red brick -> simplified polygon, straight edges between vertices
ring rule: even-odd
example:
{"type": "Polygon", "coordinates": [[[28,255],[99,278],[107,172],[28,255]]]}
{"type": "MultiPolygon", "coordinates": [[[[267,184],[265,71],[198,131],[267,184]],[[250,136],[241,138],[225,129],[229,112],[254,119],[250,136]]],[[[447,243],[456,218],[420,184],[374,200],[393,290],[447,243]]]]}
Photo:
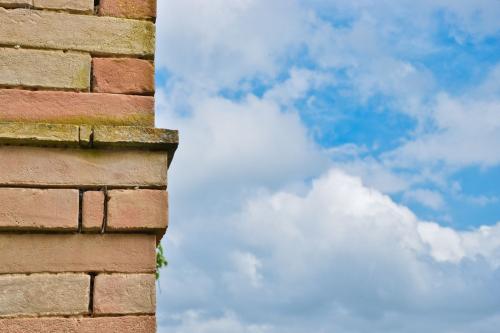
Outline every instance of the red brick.
{"type": "Polygon", "coordinates": [[[93,304],[94,306],[93,311],[94,315],[142,314],[154,314],[156,309],[156,296],[155,285],[156,279],[154,274],[99,274],[95,279],[94,285],[93,304]]]}
{"type": "Polygon", "coordinates": [[[102,229],[104,218],[104,205],[105,197],[103,191],[88,191],[83,193],[82,212],[82,230],[85,232],[100,232],[102,229]]]}
{"type": "Polygon", "coordinates": [[[156,320],[154,316],[124,316],[122,317],[82,318],[20,318],[4,319],[0,320],[0,332],[7,333],[101,333],[156,333],[156,320]]]}
{"type": "Polygon", "coordinates": [[[167,192],[160,190],[112,190],[108,192],[109,197],[108,206],[107,227],[106,231],[121,232],[135,231],[158,232],[166,229],[168,224],[167,215],[168,206],[167,203],[167,192]]]}
{"type": "Polygon", "coordinates": [[[93,66],[92,78],[93,82],[93,91],[100,93],[131,94],[150,94],[154,93],[154,67],[152,62],[147,60],[124,58],[94,58],[92,62],[93,66]]]}
{"type": "Polygon", "coordinates": [[[1,233],[0,238],[0,274],[34,273],[49,272],[109,272],[154,273],[156,269],[156,244],[154,235],[131,234],[127,235],[116,234],[112,235],[108,234],[55,234],[51,235],[43,234],[9,234],[1,233]]]}
{"type": "Polygon", "coordinates": [[[101,0],[100,3],[99,14],[103,16],[109,16],[130,18],[141,19],[145,19],[149,18],[156,17],[156,0],[101,0]]]}
{"type": "Polygon", "coordinates": [[[82,187],[123,186],[130,187],[143,186],[166,187],[167,153],[159,151],[116,150],[75,149],[5,146],[0,146],[0,184],[11,186],[13,185],[38,186],[82,187]]]}
{"type": "Polygon", "coordinates": [[[0,89],[0,121],[35,122],[85,124],[154,126],[154,99],[150,96],[136,96],[109,94],[50,91],[29,91],[14,89],[0,89]]]}
{"type": "Polygon", "coordinates": [[[79,201],[79,194],[77,190],[53,189],[32,189],[10,188],[0,188],[0,229],[5,230],[34,231],[76,231],[78,227],[79,201]]]}

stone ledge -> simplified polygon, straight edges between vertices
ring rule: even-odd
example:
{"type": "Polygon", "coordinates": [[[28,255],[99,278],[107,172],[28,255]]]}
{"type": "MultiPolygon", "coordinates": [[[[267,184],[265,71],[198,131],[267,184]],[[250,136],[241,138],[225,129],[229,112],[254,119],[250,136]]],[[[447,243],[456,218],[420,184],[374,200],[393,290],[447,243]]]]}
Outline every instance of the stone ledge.
{"type": "Polygon", "coordinates": [[[154,150],[167,151],[169,158],[169,165],[172,159],[179,142],[178,130],[159,129],[147,127],[125,126],[94,126],[63,124],[25,123],[4,122],[0,124],[0,145],[28,146],[69,147],[94,148],[101,149],[123,149],[154,150]]]}

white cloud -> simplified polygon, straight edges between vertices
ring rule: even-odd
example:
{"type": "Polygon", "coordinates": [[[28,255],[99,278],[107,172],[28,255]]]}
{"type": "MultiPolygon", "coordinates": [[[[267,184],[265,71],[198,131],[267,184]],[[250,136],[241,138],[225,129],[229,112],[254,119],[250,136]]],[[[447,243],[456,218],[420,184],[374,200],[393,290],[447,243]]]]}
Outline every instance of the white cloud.
{"type": "Polygon", "coordinates": [[[430,245],[432,258],[439,262],[444,262],[449,261],[457,263],[461,261],[465,256],[465,250],[460,235],[454,230],[450,228],[444,228],[434,223],[420,223],[418,226],[418,230],[424,242],[430,245]]]}
{"type": "MultiPolygon", "coordinates": [[[[389,0],[382,0],[375,2],[368,0],[360,0],[356,1],[342,0],[331,1],[327,0],[314,0],[315,4],[323,11],[335,12],[340,17],[346,19],[354,19],[367,14],[379,20],[388,26],[398,23],[405,23],[397,30],[407,29],[413,37],[414,32],[426,32],[430,29],[434,29],[436,24],[433,20],[439,15],[444,16],[447,24],[451,30],[451,36],[456,38],[460,41],[467,39],[477,40],[498,33],[500,29],[500,24],[495,14],[500,10],[500,4],[495,0],[478,0],[473,2],[465,0],[425,0],[419,1],[403,0],[396,2],[389,0]]],[[[380,32],[382,34],[386,33],[393,34],[395,29],[387,29],[380,32]]],[[[399,43],[406,43],[407,41],[400,39],[399,43]]],[[[430,40],[429,36],[426,36],[426,40],[430,40]]]]}
{"type": "MultiPolygon", "coordinates": [[[[497,34],[500,30],[500,23],[496,14],[500,9],[500,2],[493,0],[478,0],[473,2],[467,1],[443,0],[438,2],[438,7],[447,10],[445,14],[448,22],[453,28],[452,35],[457,41],[462,42],[466,39],[470,39],[475,40],[484,38],[488,36],[497,34]]],[[[428,0],[431,4],[432,2],[428,0]]]]}
{"type": "MultiPolygon", "coordinates": [[[[413,184],[418,182],[420,180],[413,175],[408,173],[398,173],[391,171],[390,167],[386,166],[382,163],[370,157],[362,158],[356,156],[356,157],[344,162],[335,162],[335,166],[349,172],[349,174],[357,176],[364,180],[365,184],[382,192],[390,194],[399,193],[409,189],[413,184]]],[[[341,152],[337,150],[332,150],[332,157],[336,159],[341,152]]]]}
{"type": "Polygon", "coordinates": [[[158,38],[158,67],[167,69],[175,75],[191,82],[202,81],[208,87],[222,88],[233,86],[243,79],[251,79],[255,77],[270,79],[281,69],[292,49],[298,46],[304,37],[304,18],[295,0],[276,0],[271,2],[263,0],[216,0],[212,1],[198,0],[171,0],[159,2],[158,38]]]}
{"type": "MultiPolygon", "coordinates": [[[[347,27],[333,27],[330,22],[317,20],[314,33],[308,41],[309,50],[313,58],[322,68],[345,69],[348,77],[347,83],[352,91],[364,102],[375,95],[380,94],[394,98],[393,103],[398,103],[398,110],[418,117],[418,112],[422,112],[423,98],[435,89],[434,77],[431,72],[424,67],[416,65],[405,58],[410,58],[412,54],[395,54],[396,48],[394,37],[389,35],[387,30],[395,30],[395,27],[387,26],[396,23],[391,21],[391,11],[387,21],[385,17],[374,17],[368,13],[355,20],[347,27]]],[[[404,41],[412,40],[412,36],[405,36],[404,41]]],[[[414,46],[405,45],[410,50],[414,50],[414,46]]]]}
{"type": "Polygon", "coordinates": [[[222,316],[217,318],[204,318],[202,313],[192,311],[188,311],[177,318],[180,322],[180,326],[174,329],[163,330],[160,326],[159,333],[266,333],[270,332],[268,328],[264,326],[254,325],[243,325],[234,314],[226,313],[222,316]]]}
{"type": "Polygon", "coordinates": [[[406,201],[413,201],[421,204],[432,209],[437,210],[444,207],[445,203],[442,195],[438,192],[426,189],[417,189],[413,190],[405,191],[403,198],[406,201]]]}
{"type": "Polygon", "coordinates": [[[249,285],[254,288],[258,288],[262,286],[261,285],[263,277],[260,272],[262,268],[262,264],[260,260],[254,255],[252,253],[236,251],[231,256],[234,268],[234,271],[230,272],[226,275],[226,280],[229,282],[230,286],[229,288],[234,288],[235,293],[242,285],[249,285]]]}
{"type": "Polygon", "coordinates": [[[292,68],[289,72],[289,78],[283,82],[272,86],[264,95],[264,99],[274,101],[279,104],[285,106],[293,105],[295,101],[299,100],[308,94],[310,90],[317,89],[324,85],[333,83],[335,79],[324,73],[298,68],[292,68]]]}
{"type": "Polygon", "coordinates": [[[450,167],[463,167],[472,165],[486,167],[490,167],[500,164],[500,151],[497,144],[500,140],[500,100],[477,100],[472,97],[454,98],[442,93],[437,99],[433,114],[433,118],[436,128],[429,132],[420,135],[388,154],[389,159],[394,159],[395,165],[415,166],[415,163],[430,165],[442,163],[450,167]]]}
{"type": "Polygon", "coordinates": [[[251,187],[279,185],[306,175],[313,175],[325,167],[327,161],[309,137],[296,113],[283,113],[275,103],[249,95],[239,103],[216,97],[198,100],[193,107],[193,114],[189,117],[170,115],[173,119],[163,118],[159,124],[166,127],[170,123],[175,123],[181,132],[181,148],[176,155],[175,163],[172,167],[173,176],[170,184],[179,184],[179,191],[189,193],[203,187],[221,191],[247,187],[251,187]]]}
{"type": "MultiPolygon", "coordinates": [[[[328,332],[334,329],[344,332],[363,332],[362,326],[370,324],[371,332],[460,332],[462,326],[473,325],[489,318],[489,310],[500,307],[500,290],[496,286],[500,249],[500,225],[462,232],[419,220],[406,208],[396,204],[388,197],[363,185],[359,179],[338,170],[332,170],[323,176],[314,180],[305,192],[299,193],[284,190],[250,197],[238,213],[207,216],[200,223],[210,224],[218,230],[224,230],[223,234],[212,234],[209,240],[196,239],[200,247],[217,244],[214,251],[192,253],[183,258],[189,266],[191,260],[207,262],[200,274],[214,284],[203,297],[190,306],[178,304],[176,299],[167,296],[161,310],[167,314],[176,313],[181,316],[188,311],[202,311],[194,304],[210,304],[211,313],[202,319],[177,321],[171,317],[160,322],[163,329],[170,332],[209,332],[213,324],[224,332],[226,325],[235,325],[235,332],[245,332],[256,327],[264,327],[273,332],[328,332]],[[216,313],[228,310],[236,315],[227,323],[226,317],[216,313]],[[456,322],[450,319],[458,317],[467,312],[468,317],[456,322]]],[[[169,274],[162,281],[163,286],[176,286],[185,279],[182,273],[175,273],[174,281],[169,274]]]]}

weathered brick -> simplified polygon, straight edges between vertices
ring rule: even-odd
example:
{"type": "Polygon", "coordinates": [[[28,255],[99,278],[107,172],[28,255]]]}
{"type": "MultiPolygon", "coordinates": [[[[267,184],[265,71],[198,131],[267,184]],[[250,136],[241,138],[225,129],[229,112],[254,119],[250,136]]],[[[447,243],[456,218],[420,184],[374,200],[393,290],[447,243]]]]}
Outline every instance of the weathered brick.
{"type": "MultiPolygon", "coordinates": [[[[29,50],[9,48],[0,48],[0,86],[47,88],[67,89],[76,90],[88,90],[90,87],[91,55],[81,53],[57,51],[33,50],[29,50]]],[[[0,14],[0,27],[2,18],[0,14]]],[[[0,8],[0,13],[4,10],[0,8]]]]}
{"type": "Polygon", "coordinates": [[[154,56],[155,25],[151,22],[105,17],[99,17],[91,15],[80,15],[43,11],[19,9],[9,10],[0,8],[0,45],[18,45],[28,47],[83,51],[90,52],[95,55],[114,55],[154,56]]]}
{"type": "Polygon", "coordinates": [[[110,16],[131,18],[140,19],[146,19],[156,17],[156,0],[101,0],[100,2],[99,15],[110,16]]]}
{"type": "Polygon", "coordinates": [[[0,121],[35,122],[43,122],[85,124],[125,125],[146,126],[154,126],[154,98],[149,96],[131,96],[110,94],[43,91],[29,91],[13,89],[0,89],[0,121]]]}
{"type": "Polygon", "coordinates": [[[99,274],[95,279],[93,296],[94,306],[93,311],[94,315],[142,314],[154,314],[156,309],[155,274],[99,274]]]}
{"type": "Polygon", "coordinates": [[[82,315],[88,313],[90,293],[90,276],[83,274],[35,274],[31,275],[0,275],[0,317],[11,316],[26,316],[67,315],[82,315]]]}
{"type": "Polygon", "coordinates": [[[154,316],[124,316],[120,317],[81,318],[13,318],[0,320],[0,331],[4,333],[118,333],[156,333],[156,320],[154,316]]]}
{"type": "Polygon", "coordinates": [[[0,0],[0,7],[9,8],[27,8],[32,7],[33,3],[33,1],[31,0],[0,0]]]}
{"type": "Polygon", "coordinates": [[[75,187],[101,187],[105,185],[112,187],[126,187],[149,186],[162,188],[166,187],[167,163],[167,153],[161,151],[113,150],[75,149],[28,147],[0,146],[0,184],[5,185],[44,186],[75,187]]]}
{"type": "Polygon", "coordinates": [[[47,9],[64,10],[72,12],[81,13],[86,13],[88,14],[93,13],[94,7],[94,0],[33,0],[33,6],[38,9],[47,9]]]}
{"type": "Polygon", "coordinates": [[[170,150],[176,148],[179,141],[179,135],[177,130],[171,130],[148,127],[130,126],[112,126],[98,125],[93,127],[94,131],[94,147],[106,146],[127,147],[136,148],[147,147],[151,149],[170,150]]]}
{"type": "Polygon", "coordinates": [[[154,92],[154,67],[152,62],[147,60],[124,58],[93,58],[93,70],[92,74],[93,86],[93,91],[103,93],[132,94],[150,94],[154,92]]]}
{"type": "Polygon", "coordinates": [[[82,228],[84,232],[100,232],[102,229],[104,218],[104,213],[105,197],[104,192],[100,191],[88,191],[83,193],[82,214],[82,228]]]}
{"type": "Polygon", "coordinates": [[[0,188],[0,230],[15,230],[24,231],[28,230],[37,231],[76,231],[78,227],[79,201],[79,195],[78,190],[64,189],[32,189],[10,188],[0,188]]]}
{"type": "Polygon", "coordinates": [[[66,147],[79,147],[79,127],[75,125],[47,124],[37,123],[1,122],[0,125],[0,144],[27,145],[54,145],[66,147]]]}
{"type": "Polygon", "coordinates": [[[108,192],[109,199],[108,206],[107,226],[106,231],[120,232],[135,231],[139,231],[160,232],[165,230],[168,224],[167,217],[168,206],[167,201],[167,192],[159,190],[113,190],[108,192]]]}
{"type": "Polygon", "coordinates": [[[2,233],[0,237],[0,274],[17,273],[62,272],[124,272],[139,273],[154,272],[156,267],[155,260],[155,235],[136,234],[54,234],[50,235],[44,234],[8,234],[2,233]]]}

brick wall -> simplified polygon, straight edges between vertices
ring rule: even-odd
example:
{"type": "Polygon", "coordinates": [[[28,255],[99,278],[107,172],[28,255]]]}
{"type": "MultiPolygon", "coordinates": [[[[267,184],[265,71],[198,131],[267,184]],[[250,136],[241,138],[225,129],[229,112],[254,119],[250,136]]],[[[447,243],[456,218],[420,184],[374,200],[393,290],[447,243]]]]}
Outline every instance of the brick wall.
{"type": "Polygon", "coordinates": [[[156,331],[156,298],[155,294],[156,248],[168,225],[167,170],[178,144],[178,131],[154,128],[154,60],[156,0],[16,0],[0,0],[0,332],[73,333],[121,332],[148,333],[156,331]]]}

